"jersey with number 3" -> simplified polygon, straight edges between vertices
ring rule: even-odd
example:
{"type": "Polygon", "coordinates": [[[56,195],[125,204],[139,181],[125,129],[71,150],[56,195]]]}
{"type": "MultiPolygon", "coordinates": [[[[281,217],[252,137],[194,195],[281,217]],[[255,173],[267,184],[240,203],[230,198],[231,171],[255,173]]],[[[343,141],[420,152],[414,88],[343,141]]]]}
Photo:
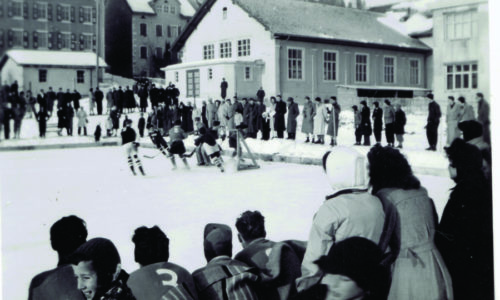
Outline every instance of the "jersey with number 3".
{"type": "Polygon", "coordinates": [[[127,284],[131,289],[137,300],[159,299],[166,300],[174,299],[185,300],[194,300],[198,299],[192,276],[188,271],[181,267],[172,263],[166,262],[161,262],[146,266],[130,274],[127,284]]]}

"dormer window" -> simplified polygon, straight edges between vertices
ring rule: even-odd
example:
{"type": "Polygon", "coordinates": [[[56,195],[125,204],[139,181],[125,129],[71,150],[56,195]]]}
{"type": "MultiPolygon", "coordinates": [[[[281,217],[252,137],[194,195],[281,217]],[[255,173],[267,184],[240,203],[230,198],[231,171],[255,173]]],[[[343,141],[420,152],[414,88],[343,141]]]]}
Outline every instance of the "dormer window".
{"type": "Polygon", "coordinates": [[[223,7],[222,12],[222,16],[224,20],[227,19],[227,7],[223,7]]]}

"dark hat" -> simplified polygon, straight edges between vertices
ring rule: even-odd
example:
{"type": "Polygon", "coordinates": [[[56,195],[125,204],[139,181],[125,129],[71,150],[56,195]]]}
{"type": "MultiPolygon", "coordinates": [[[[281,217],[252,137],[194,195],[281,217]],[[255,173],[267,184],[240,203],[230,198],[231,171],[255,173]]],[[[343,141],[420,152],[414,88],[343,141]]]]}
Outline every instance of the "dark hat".
{"type": "Polygon", "coordinates": [[[391,105],[391,104],[390,100],[386,99],[384,101],[385,104],[390,105],[391,105]]]}
{"type": "Polygon", "coordinates": [[[213,126],[219,126],[220,125],[220,121],[214,121],[213,124],[213,126]]]}
{"type": "Polygon", "coordinates": [[[434,99],[434,95],[431,93],[429,93],[429,95],[428,93],[426,97],[433,100],[434,99]]]}
{"type": "Polygon", "coordinates": [[[335,100],[337,100],[336,96],[331,96],[330,99],[335,100]]]}
{"type": "Polygon", "coordinates": [[[358,109],[357,105],[353,105],[352,108],[356,110],[358,109]]]}
{"type": "Polygon", "coordinates": [[[463,174],[467,174],[465,173],[474,174],[476,172],[481,170],[483,162],[482,161],[483,159],[479,148],[473,145],[467,143],[462,139],[456,138],[449,147],[444,147],[444,148],[452,166],[456,168],[459,173],[463,174]]]}
{"type": "Polygon", "coordinates": [[[332,246],[332,247],[326,256],[322,256],[315,262],[324,273],[344,275],[356,282],[363,290],[370,291],[377,287],[379,281],[384,274],[384,269],[380,264],[383,258],[383,254],[379,247],[373,241],[360,237],[351,237],[332,246]]]}
{"type": "Polygon", "coordinates": [[[199,130],[200,135],[201,134],[205,134],[207,131],[205,127],[201,127],[199,130]]]}
{"type": "Polygon", "coordinates": [[[361,103],[359,104],[363,105],[367,105],[367,102],[364,100],[363,100],[359,102],[361,103]]]}
{"type": "Polygon", "coordinates": [[[373,104],[374,105],[377,107],[379,106],[379,102],[378,101],[374,101],[373,104]]]}
{"type": "Polygon", "coordinates": [[[125,124],[132,124],[132,120],[131,119],[127,119],[126,121],[125,119],[125,124]]]}
{"type": "Polygon", "coordinates": [[[231,254],[229,253],[232,249],[232,232],[230,227],[224,224],[209,223],[205,226],[204,235],[204,248],[207,261],[217,256],[231,254]]]}
{"type": "Polygon", "coordinates": [[[467,141],[479,137],[481,137],[483,133],[483,129],[481,123],[475,120],[466,120],[468,121],[463,121],[458,124],[458,128],[463,132],[464,140],[467,141]]]}
{"type": "Polygon", "coordinates": [[[321,102],[321,98],[320,97],[316,97],[315,99],[316,100],[314,101],[321,102]]]}
{"type": "Polygon", "coordinates": [[[182,124],[180,120],[176,120],[174,123],[175,126],[180,125],[182,124]]]}

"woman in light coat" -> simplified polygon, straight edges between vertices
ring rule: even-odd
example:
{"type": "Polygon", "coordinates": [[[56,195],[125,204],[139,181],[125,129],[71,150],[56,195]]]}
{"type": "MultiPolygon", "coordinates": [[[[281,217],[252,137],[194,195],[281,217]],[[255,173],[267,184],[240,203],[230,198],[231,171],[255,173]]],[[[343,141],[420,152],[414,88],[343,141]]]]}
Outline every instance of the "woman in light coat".
{"type": "Polygon", "coordinates": [[[275,122],[275,113],[276,103],[276,99],[274,96],[270,97],[269,113],[270,121],[271,139],[272,139],[276,137],[275,122]]]}
{"type": "Polygon", "coordinates": [[[78,120],[77,127],[78,125],[78,135],[82,134],[81,133],[81,129],[83,128],[84,133],[85,137],[87,134],[87,130],[86,126],[88,121],[87,117],[87,113],[85,111],[83,107],[80,107],[76,115],[78,120]]]}
{"type": "Polygon", "coordinates": [[[318,144],[324,144],[325,127],[328,121],[328,112],[327,108],[325,104],[321,103],[321,98],[318,97],[315,99],[316,103],[316,114],[314,118],[314,130],[313,132],[317,139],[315,142],[313,139],[313,143],[318,144]]]}

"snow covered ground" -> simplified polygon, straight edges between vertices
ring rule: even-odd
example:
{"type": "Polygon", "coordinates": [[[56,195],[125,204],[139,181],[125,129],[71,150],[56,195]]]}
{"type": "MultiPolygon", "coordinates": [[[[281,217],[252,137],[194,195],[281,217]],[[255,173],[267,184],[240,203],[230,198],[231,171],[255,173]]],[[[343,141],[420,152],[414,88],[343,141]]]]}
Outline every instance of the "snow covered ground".
{"type": "MultiPolygon", "coordinates": [[[[195,167],[195,157],[190,160],[192,170],[188,171],[181,168],[172,172],[170,162],[160,155],[152,160],[142,159],[148,176],[144,178],[130,175],[121,147],[93,148],[8,152],[0,153],[0,187],[2,231],[3,279],[3,299],[26,299],[30,280],[36,273],[55,267],[58,255],[50,249],[49,228],[57,219],[73,213],[86,220],[90,237],[107,237],[117,245],[125,270],[131,272],[139,267],[133,260],[132,234],[136,227],[159,225],[170,237],[170,260],[183,266],[191,271],[205,264],[203,253],[203,229],[205,224],[212,222],[226,223],[233,228],[233,254],[241,249],[234,227],[235,220],[244,210],[260,210],[266,218],[268,237],[272,240],[295,239],[306,240],[314,213],[331,191],[321,167],[279,163],[259,162],[262,169],[234,172],[234,162],[226,157],[227,173],[221,173],[215,168],[195,167]]],[[[449,178],[424,175],[418,175],[435,202],[440,216],[453,184],[449,178]]],[[[141,149],[142,153],[155,153],[150,149],[141,149]]]]}

